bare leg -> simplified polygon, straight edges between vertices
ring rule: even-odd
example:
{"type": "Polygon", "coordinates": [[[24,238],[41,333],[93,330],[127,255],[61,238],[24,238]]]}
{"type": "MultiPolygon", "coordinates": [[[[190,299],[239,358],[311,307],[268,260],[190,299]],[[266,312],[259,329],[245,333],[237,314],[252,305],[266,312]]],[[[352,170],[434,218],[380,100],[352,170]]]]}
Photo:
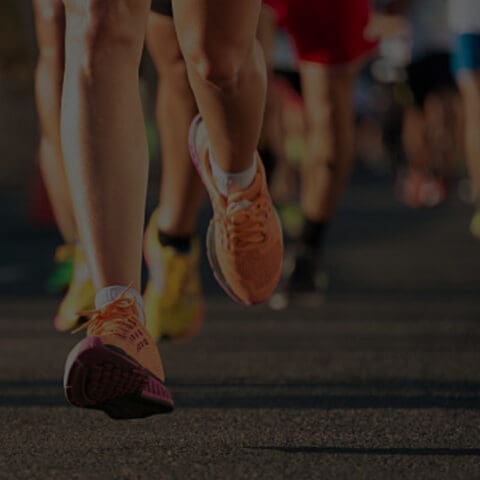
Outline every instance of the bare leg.
{"type": "MultiPolygon", "coordinates": [[[[269,85],[273,78],[273,63],[274,49],[277,30],[277,23],[275,15],[271,8],[264,6],[261,12],[257,35],[259,41],[264,53],[267,67],[269,85]]],[[[279,156],[276,150],[280,150],[278,143],[278,107],[274,90],[272,88],[268,88],[262,133],[260,141],[260,145],[262,149],[271,149],[275,146],[275,153],[279,156]]]]}
{"type": "Polygon", "coordinates": [[[147,149],[142,108],[139,94],[138,73],[150,2],[146,0],[64,0],[66,11],[66,71],[64,87],[62,121],[62,142],[81,238],[86,251],[95,285],[97,289],[112,285],[127,285],[131,283],[139,291],[142,250],[143,224],[147,178],[147,149]]]}
{"type": "Polygon", "coordinates": [[[307,155],[302,168],[302,208],[307,219],[316,222],[328,222],[334,215],[352,168],[353,162],[354,134],[353,89],[358,67],[353,66],[334,68],[328,68],[312,63],[302,63],[301,72],[306,108],[307,132],[307,155]]]}
{"type": "Polygon", "coordinates": [[[427,128],[424,113],[416,107],[410,107],[405,112],[403,122],[403,130],[402,134],[404,147],[407,158],[408,165],[411,169],[420,171],[426,173],[432,162],[432,153],[429,146],[427,128]]]}
{"type": "Polygon", "coordinates": [[[191,85],[196,97],[199,108],[204,118],[213,150],[219,166],[227,172],[239,172],[248,169],[252,164],[262,125],[266,90],[266,71],[262,50],[255,38],[261,5],[261,0],[173,0],[176,27],[181,48],[185,57],[191,85]]]}
{"type": "Polygon", "coordinates": [[[190,124],[198,110],[188,80],[185,63],[178,44],[173,20],[167,16],[151,13],[149,19],[147,33],[147,43],[149,51],[158,73],[159,78],[156,109],[157,122],[162,140],[162,173],[160,189],[159,218],[162,232],[171,235],[183,236],[195,234],[198,217],[204,198],[204,187],[191,161],[188,149],[188,133],[190,124]]]}
{"type": "Polygon", "coordinates": [[[465,117],[465,139],[467,164],[472,182],[475,190],[476,199],[480,204],[480,137],[479,133],[480,129],[480,72],[466,72],[459,76],[458,80],[462,96],[464,101],[465,117]]]}
{"type": "Polygon", "coordinates": [[[35,0],[34,5],[36,30],[39,50],[39,57],[35,76],[36,92],[36,99],[41,135],[39,151],[39,162],[52,206],[57,224],[66,243],[73,244],[78,240],[78,236],[68,184],[64,168],[60,137],[60,113],[64,65],[64,51],[65,17],[62,0],[35,0]]]}

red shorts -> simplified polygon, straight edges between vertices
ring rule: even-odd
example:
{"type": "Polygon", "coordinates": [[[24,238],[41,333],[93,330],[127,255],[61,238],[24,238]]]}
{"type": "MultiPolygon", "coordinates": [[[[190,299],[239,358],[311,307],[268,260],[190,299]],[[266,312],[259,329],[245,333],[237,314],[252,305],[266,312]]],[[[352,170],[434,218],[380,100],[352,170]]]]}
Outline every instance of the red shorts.
{"type": "Polygon", "coordinates": [[[375,48],[376,43],[365,39],[364,32],[368,24],[370,16],[370,0],[264,0],[265,3],[274,9],[279,20],[289,31],[295,43],[300,60],[330,65],[339,65],[352,62],[366,55],[375,48]]]}

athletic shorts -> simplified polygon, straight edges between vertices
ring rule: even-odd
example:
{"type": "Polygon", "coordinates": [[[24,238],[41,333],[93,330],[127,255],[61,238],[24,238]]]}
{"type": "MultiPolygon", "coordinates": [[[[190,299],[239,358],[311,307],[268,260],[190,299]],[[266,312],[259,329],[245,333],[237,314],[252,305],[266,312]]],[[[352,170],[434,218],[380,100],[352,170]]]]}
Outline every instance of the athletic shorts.
{"type": "Polygon", "coordinates": [[[480,33],[466,33],[462,34],[458,34],[455,38],[454,47],[454,53],[452,57],[452,67],[455,75],[459,74],[463,71],[480,71],[480,33]]]}
{"type": "Polygon", "coordinates": [[[447,52],[437,51],[439,52],[433,52],[418,59],[411,63],[407,69],[408,81],[411,90],[413,94],[416,105],[422,108],[428,95],[438,93],[455,89],[455,81],[450,69],[451,55],[447,52]]]}
{"type": "Polygon", "coordinates": [[[328,65],[340,65],[350,63],[367,55],[376,47],[376,43],[365,39],[364,33],[370,18],[370,0],[265,0],[265,4],[274,9],[280,22],[290,33],[295,43],[299,59],[303,61],[312,62],[328,65]]]}
{"type": "Polygon", "coordinates": [[[263,3],[274,11],[278,25],[282,27],[285,23],[287,14],[287,0],[264,0],[263,3]]]}
{"type": "Polygon", "coordinates": [[[152,0],[151,9],[154,12],[163,15],[173,17],[172,2],[172,0],[152,0]]]}

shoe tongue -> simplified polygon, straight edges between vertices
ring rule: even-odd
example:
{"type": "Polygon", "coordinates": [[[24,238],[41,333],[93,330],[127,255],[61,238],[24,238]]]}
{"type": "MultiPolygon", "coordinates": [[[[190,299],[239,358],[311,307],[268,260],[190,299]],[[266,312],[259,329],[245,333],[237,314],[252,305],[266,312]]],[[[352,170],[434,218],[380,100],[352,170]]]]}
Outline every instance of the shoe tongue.
{"type": "Polygon", "coordinates": [[[138,291],[132,288],[123,286],[111,286],[102,289],[98,291],[96,295],[95,302],[96,308],[101,308],[112,302],[117,299],[120,295],[125,294],[125,296],[135,299],[140,321],[145,325],[145,317],[143,311],[143,301],[142,297],[138,291]]]}
{"type": "Polygon", "coordinates": [[[247,201],[251,204],[259,194],[262,185],[261,176],[257,173],[251,185],[246,189],[242,191],[229,194],[227,200],[229,205],[232,204],[239,204],[247,201]]]}
{"type": "Polygon", "coordinates": [[[253,202],[247,199],[243,199],[235,202],[230,202],[227,207],[227,214],[235,214],[247,209],[247,208],[251,206],[253,202]]]}

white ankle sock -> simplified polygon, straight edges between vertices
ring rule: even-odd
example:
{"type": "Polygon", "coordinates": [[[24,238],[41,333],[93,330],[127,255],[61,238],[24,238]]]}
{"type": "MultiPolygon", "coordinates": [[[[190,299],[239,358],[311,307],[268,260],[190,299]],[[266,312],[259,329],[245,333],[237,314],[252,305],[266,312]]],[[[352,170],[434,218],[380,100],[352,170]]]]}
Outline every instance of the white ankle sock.
{"type": "Polygon", "coordinates": [[[254,158],[251,166],[242,172],[234,173],[225,172],[217,163],[213,154],[212,150],[210,150],[210,163],[214,180],[219,192],[225,197],[232,192],[246,190],[254,181],[257,169],[257,163],[256,158],[254,158]]]}
{"type": "Polygon", "coordinates": [[[136,300],[140,319],[144,325],[145,323],[144,311],[143,304],[143,300],[141,295],[136,289],[125,286],[116,286],[112,286],[106,287],[98,291],[95,298],[95,302],[96,308],[101,308],[114,300],[121,294],[128,289],[127,295],[134,298],[136,300]]]}

